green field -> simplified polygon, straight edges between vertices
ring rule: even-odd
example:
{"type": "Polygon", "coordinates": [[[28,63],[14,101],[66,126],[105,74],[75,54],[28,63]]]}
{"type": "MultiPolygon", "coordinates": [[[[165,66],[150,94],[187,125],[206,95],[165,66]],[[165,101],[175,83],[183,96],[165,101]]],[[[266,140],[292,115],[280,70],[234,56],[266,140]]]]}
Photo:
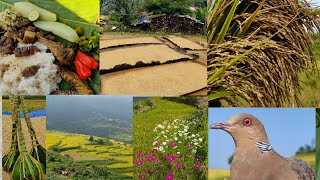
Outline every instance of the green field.
{"type": "Polygon", "coordinates": [[[109,139],[98,137],[92,137],[92,140],[87,139],[91,136],[80,134],[76,134],[54,131],[47,131],[46,140],[46,145],[48,150],[47,161],[47,179],[88,179],[128,179],[132,178],[132,168],[133,164],[132,149],[132,145],[109,139]],[[63,170],[67,170],[67,175],[62,175],[63,170]]]}
{"type": "Polygon", "coordinates": [[[226,180],[225,178],[227,178],[227,180],[231,180],[230,179],[230,171],[221,169],[210,169],[209,172],[209,178],[207,179],[212,180],[226,180]]]}
{"type": "MultiPolygon", "coordinates": [[[[187,118],[191,114],[196,111],[196,107],[188,105],[170,101],[160,98],[152,98],[152,101],[156,104],[156,108],[145,112],[141,113],[134,114],[133,123],[134,130],[133,131],[133,135],[134,149],[138,150],[145,149],[151,149],[153,148],[152,144],[154,139],[157,135],[153,130],[157,124],[161,123],[166,120],[170,123],[177,117],[187,118]]],[[[138,103],[146,104],[144,101],[138,103]]]]}
{"type": "MultiPolygon", "coordinates": [[[[221,169],[210,169],[209,172],[209,180],[230,180],[230,171],[221,169]]],[[[305,161],[310,165],[311,165],[314,170],[315,168],[315,154],[310,154],[311,153],[307,154],[303,154],[295,156],[289,159],[301,159],[305,161]]]]}
{"type": "MultiPolygon", "coordinates": [[[[26,99],[25,101],[27,108],[29,112],[32,111],[41,110],[45,110],[46,108],[46,100],[41,100],[33,99],[35,100],[31,99],[33,100],[29,99],[26,99]]],[[[2,111],[7,112],[11,112],[11,108],[10,103],[8,99],[3,99],[2,102],[2,111]]]]}

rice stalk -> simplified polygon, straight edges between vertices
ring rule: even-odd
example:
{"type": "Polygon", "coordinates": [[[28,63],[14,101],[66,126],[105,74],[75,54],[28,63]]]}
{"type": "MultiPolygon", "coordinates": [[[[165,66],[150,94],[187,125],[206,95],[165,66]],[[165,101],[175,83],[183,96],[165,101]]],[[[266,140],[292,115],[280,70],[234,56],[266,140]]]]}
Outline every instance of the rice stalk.
{"type": "Polygon", "coordinates": [[[2,161],[3,169],[6,171],[11,172],[16,161],[19,156],[20,152],[19,153],[17,134],[17,118],[18,114],[17,110],[16,103],[17,100],[15,96],[10,96],[10,101],[12,117],[12,130],[11,137],[12,135],[11,141],[11,145],[9,153],[4,156],[3,155],[2,161]]]}
{"type": "Polygon", "coordinates": [[[44,166],[44,169],[46,169],[46,152],[45,148],[40,145],[38,140],[36,136],[36,134],[31,122],[27,109],[24,98],[23,96],[20,96],[21,102],[21,108],[23,112],[24,116],[28,129],[32,142],[32,148],[30,152],[31,156],[35,158],[38,161],[44,166]]]}
{"type": "MultiPolygon", "coordinates": [[[[17,180],[44,180],[45,178],[44,170],[44,166],[29,154],[26,147],[22,130],[20,117],[16,117],[18,131],[19,139],[20,150],[21,150],[20,154],[13,168],[12,173],[12,179],[17,180]]],[[[18,96],[17,107],[19,107],[21,102],[19,97],[18,96]]]]}
{"type": "Polygon", "coordinates": [[[210,8],[208,20],[208,79],[210,80],[208,86],[208,94],[211,102],[225,100],[233,106],[242,105],[237,97],[241,97],[251,106],[257,106],[261,107],[270,106],[282,106],[287,103],[293,106],[301,106],[298,96],[301,90],[298,74],[308,68],[316,69],[316,62],[312,52],[315,34],[320,28],[320,22],[319,17],[315,10],[306,2],[298,0],[260,0],[254,1],[244,0],[240,0],[233,14],[232,21],[228,23],[228,28],[221,26],[225,21],[234,5],[236,1],[225,0],[215,1],[215,5],[208,7],[210,8]],[[216,96],[216,93],[220,93],[225,91],[234,95],[216,96]],[[221,31],[225,35],[221,42],[219,35],[221,31]],[[220,5],[218,9],[216,5],[220,5]]]}

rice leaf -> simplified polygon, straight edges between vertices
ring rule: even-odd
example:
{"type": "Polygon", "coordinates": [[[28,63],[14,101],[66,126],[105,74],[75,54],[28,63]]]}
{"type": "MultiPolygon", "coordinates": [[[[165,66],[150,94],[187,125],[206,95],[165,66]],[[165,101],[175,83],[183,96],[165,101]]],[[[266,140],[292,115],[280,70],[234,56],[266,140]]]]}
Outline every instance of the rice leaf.
{"type": "Polygon", "coordinates": [[[239,0],[234,0],[231,10],[230,10],[222,28],[220,31],[220,32],[215,42],[215,44],[219,44],[222,43],[229,28],[231,22],[234,16],[234,14],[236,10],[237,6],[239,2],[239,0]]]}

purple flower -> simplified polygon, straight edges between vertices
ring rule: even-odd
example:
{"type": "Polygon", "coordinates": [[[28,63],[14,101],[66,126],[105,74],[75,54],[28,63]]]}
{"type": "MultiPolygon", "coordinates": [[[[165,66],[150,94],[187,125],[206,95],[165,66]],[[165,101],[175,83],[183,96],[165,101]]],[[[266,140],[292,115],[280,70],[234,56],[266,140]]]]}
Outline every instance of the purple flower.
{"type": "Polygon", "coordinates": [[[175,142],[170,142],[169,145],[173,147],[177,146],[177,143],[175,142]]]}
{"type": "Polygon", "coordinates": [[[156,165],[159,163],[160,159],[158,158],[156,158],[154,162],[155,166],[156,165]]]}
{"type": "Polygon", "coordinates": [[[155,144],[157,146],[159,146],[161,143],[158,141],[156,141],[155,144]]]}
{"type": "Polygon", "coordinates": [[[148,161],[153,161],[155,159],[154,156],[149,156],[145,159],[148,161]]]}
{"type": "Polygon", "coordinates": [[[182,163],[180,162],[176,162],[175,166],[177,167],[175,168],[182,168],[182,163]]]}
{"type": "Polygon", "coordinates": [[[145,179],[146,178],[146,174],[140,174],[139,177],[141,179],[145,179]]]}
{"type": "Polygon", "coordinates": [[[166,180],[173,180],[174,174],[171,172],[170,172],[166,174],[166,180]]]}
{"type": "Polygon", "coordinates": [[[197,163],[195,163],[194,166],[196,169],[200,169],[201,167],[201,165],[197,163]]]}
{"type": "Polygon", "coordinates": [[[168,157],[167,158],[170,162],[175,161],[176,157],[173,155],[171,155],[168,157]]]}
{"type": "Polygon", "coordinates": [[[143,165],[143,161],[139,160],[138,160],[134,163],[139,166],[142,165],[143,165]]]}
{"type": "Polygon", "coordinates": [[[208,171],[208,167],[206,167],[205,170],[208,171]]]}
{"type": "Polygon", "coordinates": [[[159,151],[155,148],[151,151],[154,153],[158,152],[159,151]]]}

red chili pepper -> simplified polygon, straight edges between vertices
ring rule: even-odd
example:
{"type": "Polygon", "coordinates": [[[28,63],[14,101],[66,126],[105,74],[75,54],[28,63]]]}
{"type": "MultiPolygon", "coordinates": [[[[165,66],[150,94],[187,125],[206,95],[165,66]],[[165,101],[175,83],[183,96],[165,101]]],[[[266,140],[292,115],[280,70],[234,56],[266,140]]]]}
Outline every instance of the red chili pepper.
{"type": "Polygon", "coordinates": [[[95,59],[83,53],[79,50],[78,50],[76,58],[77,58],[86,66],[91,69],[92,69],[96,70],[98,68],[99,64],[95,59]]]}
{"type": "Polygon", "coordinates": [[[80,78],[85,80],[89,77],[92,75],[90,74],[92,74],[90,69],[86,66],[85,66],[77,57],[75,61],[76,71],[77,69],[77,74],[78,74],[80,78]]]}

